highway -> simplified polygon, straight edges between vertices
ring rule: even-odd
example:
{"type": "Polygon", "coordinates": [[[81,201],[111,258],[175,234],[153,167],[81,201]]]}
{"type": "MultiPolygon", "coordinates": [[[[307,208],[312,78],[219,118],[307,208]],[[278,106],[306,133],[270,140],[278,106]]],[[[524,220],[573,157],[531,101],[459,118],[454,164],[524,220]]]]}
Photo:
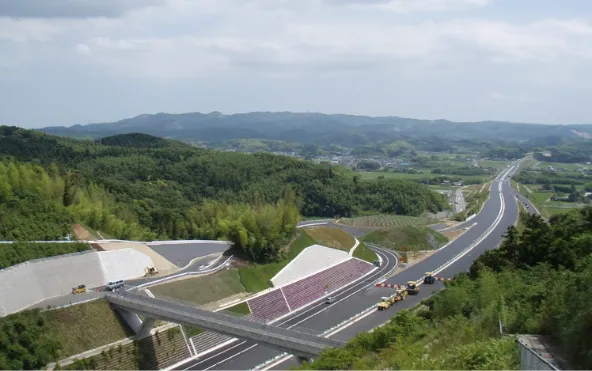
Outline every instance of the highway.
{"type": "MultiPolygon", "coordinates": [[[[435,270],[461,253],[466,252],[438,275],[442,277],[451,277],[460,272],[467,271],[475,258],[487,250],[495,248],[499,245],[508,226],[513,225],[517,219],[518,211],[515,199],[515,192],[511,187],[506,176],[509,171],[514,171],[517,167],[505,168],[491,184],[490,196],[479,213],[470,221],[476,224],[460,237],[430,257],[410,267],[387,280],[386,283],[404,284],[409,280],[417,280],[423,277],[424,272],[435,270]],[[467,247],[474,247],[468,252],[467,247]]],[[[319,304],[308,309],[304,312],[284,320],[279,325],[283,327],[301,328],[319,333],[336,325],[378,302],[382,296],[389,293],[388,289],[372,287],[370,279],[344,291],[333,305],[319,304]]],[[[197,370],[222,369],[250,369],[280,354],[277,350],[258,345],[250,341],[238,341],[200,359],[189,361],[177,368],[197,370]]],[[[366,332],[386,322],[399,310],[414,306],[421,300],[443,287],[440,282],[433,285],[422,285],[419,296],[409,298],[384,312],[372,311],[370,315],[354,323],[331,337],[338,340],[347,340],[362,332],[366,332]]],[[[285,369],[297,363],[293,357],[284,362],[273,365],[273,369],[285,369]]]]}

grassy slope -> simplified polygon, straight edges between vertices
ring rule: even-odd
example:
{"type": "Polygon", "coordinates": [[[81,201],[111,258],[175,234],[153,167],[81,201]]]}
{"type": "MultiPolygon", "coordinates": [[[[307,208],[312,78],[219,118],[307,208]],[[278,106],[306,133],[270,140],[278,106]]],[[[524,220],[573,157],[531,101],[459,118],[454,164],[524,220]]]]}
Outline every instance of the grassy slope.
{"type": "Polygon", "coordinates": [[[355,244],[355,239],[345,231],[336,228],[320,227],[313,227],[311,228],[306,228],[304,231],[312,240],[318,244],[348,252],[355,244]]]}
{"type": "Polygon", "coordinates": [[[285,253],[286,258],[276,263],[267,264],[263,265],[255,264],[245,267],[239,269],[240,281],[248,292],[257,292],[272,287],[270,279],[276,274],[302,251],[307,247],[314,244],[313,240],[305,233],[300,232],[298,236],[293,240],[286,250],[285,253]]]}
{"type": "Polygon", "coordinates": [[[185,279],[155,286],[150,289],[155,296],[164,296],[191,302],[200,305],[210,303],[241,292],[245,292],[245,288],[241,283],[237,269],[231,269],[229,270],[223,270],[216,273],[200,277],[185,279]]]}
{"type": "Polygon", "coordinates": [[[401,227],[407,225],[425,225],[429,223],[428,219],[418,217],[395,215],[375,215],[371,216],[365,216],[348,219],[340,219],[340,223],[351,226],[358,227],[388,228],[391,227],[401,227]]]}
{"type": "Polygon", "coordinates": [[[372,263],[378,259],[378,258],[375,252],[370,249],[362,242],[361,241],[359,245],[354,252],[353,256],[359,259],[372,263]]]}
{"type": "Polygon", "coordinates": [[[390,249],[400,250],[404,246],[410,251],[430,250],[444,245],[449,240],[444,236],[428,227],[418,226],[406,226],[401,228],[395,228],[372,231],[364,236],[362,240],[390,249]],[[431,234],[437,246],[432,246],[429,242],[428,238],[431,234]]]}
{"type": "Polygon", "coordinates": [[[42,315],[46,318],[49,333],[62,345],[61,358],[66,357],[86,351],[127,337],[133,335],[131,331],[120,318],[111,308],[106,300],[96,300],[91,302],[60,309],[44,312],[42,315]]]}
{"type": "Polygon", "coordinates": [[[251,313],[251,312],[247,303],[245,301],[234,306],[228,308],[223,311],[227,312],[231,312],[227,314],[236,314],[240,316],[247,315],[251,313]]]}

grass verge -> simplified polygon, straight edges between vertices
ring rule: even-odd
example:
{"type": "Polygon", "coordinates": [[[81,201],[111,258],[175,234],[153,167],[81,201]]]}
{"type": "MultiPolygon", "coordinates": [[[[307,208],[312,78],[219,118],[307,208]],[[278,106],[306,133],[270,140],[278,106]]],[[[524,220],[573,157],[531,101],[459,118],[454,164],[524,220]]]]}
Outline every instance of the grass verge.
{"type": "Polygon", "coordinates": [[[133,333],[115,311],[113,311],[108,302],[101,299],[65,308],[58,309],[42,313],[48,326],[47,330],[52,336],[56,340],[61,344],[60,358],[71,356],[127,337],[133,335],[133,333]]]}
{"type": "Polygon", "coordinates": [[[354,251],[353,256],[359,259],[372,263],[377,260],[378,260],[378,257],[374,251],[373,251],[369,248],[362,242],[361,241],[359,245],[358,246],[354,251]]]}
{"type": "Polygon", "coordinates": [[[365,216],[347,219],[341,219],[339,223],[346,225],[357,227],[386,228],[399,227],[409,225],[425,225],[429,224],[429,220],[425,218],[409,216],[395,215],[375,215],[371,216],[365,216]]]}
{"type": "Polygon", "coordinates": [[[201,305],[216,301],[238,293],[244,292],[245,288],[241,282],[241,278],[237,269],[231,269],[227,270],[222,270],[213,274],[206,275],[201,277],[189,278],[158,285],[150,288],[151,292],[155,295],[169,297],[186,301],[201,305]]]}
{"type": "Polygon", "coordinates": [[[420,226],[413,226],[409,225],[404,227],[379,230],[368,233],[362,239],[363,241],[375,244],[379,246],[394,250],[402,250],[403,247],[406,247],[406,251],[419,251],[436,249],[442,246],[448,242],[448,238],[428,227],[420,226]]]}
{"type": "Polygon", "coordinates": [[[230,312],[227,314],[235,314],[241,316],[243,316],[251,314],[251,312],[247,303],[245,301],[234,306],[227,308],[223,311],[228,312],[230,312]]]}
{"type": "Polygon", "coordinates": [[[338,228],[318,227],[304,229],[304,232],[315,242],[321,245],[341,250],[348,252],[355,244],[355,239],[346,232],[338,228]]]}
{"type": "Polygon", "coordinates": [[[183,329],[187,338],[190,338],[199,334],[206,331],[199,328],[187,326],[183,326],[183,329]]]}

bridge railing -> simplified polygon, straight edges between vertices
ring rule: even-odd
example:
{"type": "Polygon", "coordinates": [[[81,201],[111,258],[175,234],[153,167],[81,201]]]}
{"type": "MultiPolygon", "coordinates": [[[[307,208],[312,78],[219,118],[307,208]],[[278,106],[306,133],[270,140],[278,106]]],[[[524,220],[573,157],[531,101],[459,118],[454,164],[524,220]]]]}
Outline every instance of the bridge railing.
{"type": "Polygon", "coordinates": [[[276,335],[288,338],[292,338],[309,343],[316,346],[340,346],[344,343],[334,340],[326,339],[312,334],[283,328],[252,321],[242,318],[217,312],[212,312],[193,307],[177,300],[165,300],[153,298],[138,294],[127,292],[121,295],[113,294],[108,294],[108,297],[114,297],[117,305],[117,298],[121,299],[125,302],[132,302],[145,308],[151,308],[156,312],[164,308],[182,315],[194,315],[211,322],[223,325],[231,324],[239,328],[247,330],[259,330],[260,333],[268,333],[272,332],[276,335]]]}

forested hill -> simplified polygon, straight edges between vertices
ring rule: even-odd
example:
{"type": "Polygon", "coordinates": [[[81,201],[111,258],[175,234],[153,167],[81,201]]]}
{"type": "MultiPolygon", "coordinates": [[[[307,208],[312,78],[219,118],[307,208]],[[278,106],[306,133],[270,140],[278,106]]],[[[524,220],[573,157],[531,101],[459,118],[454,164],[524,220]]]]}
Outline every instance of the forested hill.
{"type": "MultiPolygon", "coordinates": [[[[119,237],[150,233],[163,238],[195,238],[216,232],[199,230],[200,208],[213,206],[203,203],[213,201],[227,205],[236,204],[260,205],[278,202],[289,185],[295,192],[299,210],[302,215],[325,217],[350,216],[367,212],[393,213],[405,215],[418,215],[425,211],[438,211],[448,206],[444,197],[415,182],[395,180],[362,181],[334,167],[319,165],[287,157],[261,153],[252,155],[204,150],[173,141],[137,134],[122,135],[95,141],[81,141],[66,139],[13,127],[0,127],[0,156],[4,157],[0,178],[0,189],[4,189],[4,200],[17,198],[18,202],[1,203],[3,215],[15,215],[7,211],[10,207],[20,210],[20,214],[25,215],[25,209],[39,200],[52,200],[46,205],[48,212],[59,213],[58,201],[71,210],[78,207],[76,216],[92,227],[100,225],[119,237]],[[21,186],[43,180],[46,189],[29,188],[21,186]]],[[[59,219],[64,226],[69,220],[60,215],[59,219]]],[[[26,235],[32,238],[39,233],[32,230],[26,235]]]]}
{"type": "Polygon", "coordinates": [[[265,139],[307,144],[329,144],[353,147],[391,141],[403,138],[417,138],[436,137],[450,139],[497,140],[502,139],[523,141],[543,136],[569,138],[590,138],[592,129],[589,125],[548,125],[489,121],[477,122],[454,122],[446,120],[425,120],[396,117],[374,117],[337,114],[279,112],[255,112],[240,114],[225,115],[218,112],[213,112],[209,114],[195,113],[172,114],[162,113],[151,115],[145,114],[115,122],[84,125],[48,127],[39,130],[50,134],[82,138],[99,138],[118,134],[138,132],[187,141],[218,142],[239,139],[265,139]]]}

